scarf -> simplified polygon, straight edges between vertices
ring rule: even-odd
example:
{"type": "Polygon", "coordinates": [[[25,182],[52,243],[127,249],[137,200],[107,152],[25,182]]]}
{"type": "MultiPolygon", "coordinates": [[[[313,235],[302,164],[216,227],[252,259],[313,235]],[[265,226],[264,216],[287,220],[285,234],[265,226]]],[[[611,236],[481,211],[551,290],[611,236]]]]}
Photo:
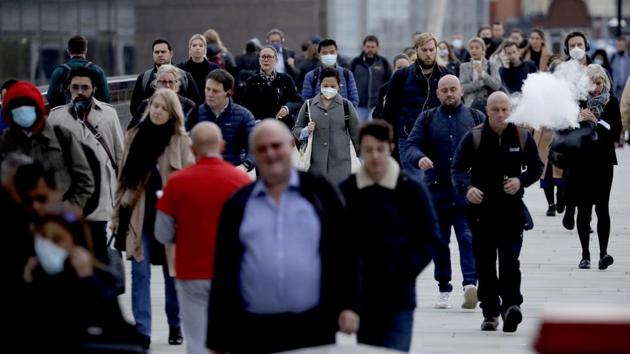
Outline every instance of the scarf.
{"type": "Polygon", "coordinates": [[[265,81],[268,86],[271,86],[272,83],[275,79],[277,75],[275,68],[274,70],[272,70],[271,74],[267,75],[262,69],[260,73],[261,76],[265,81]]]}
{"type": "Polygon", "coordinates": [[[147,116],[138,126],[138,130],[131,144],[127,158],[122,170],[121,177],[121,184],[128,189],[133,189],[145,183],[146,178],[152,169],[156,164],[158,159],[164,152],[175,132],[175,129],[172,121],[162,125],[155,125],[147,116]]]}
{"type": "Polygon", "coordinates": [[[597,119],[600,119],[600,117],[603,112],[605,106],[608,102],[610,98],[610,94],[608,88],[604,87],[601,93],[597,96],[593,96],[589,93],[587,100],[587,108],[594,114],[597,119]]]}

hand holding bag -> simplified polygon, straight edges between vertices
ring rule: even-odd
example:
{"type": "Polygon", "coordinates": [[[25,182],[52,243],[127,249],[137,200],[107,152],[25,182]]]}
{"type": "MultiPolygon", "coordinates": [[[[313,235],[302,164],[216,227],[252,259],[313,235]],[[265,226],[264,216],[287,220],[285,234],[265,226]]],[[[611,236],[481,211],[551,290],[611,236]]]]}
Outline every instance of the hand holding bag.
{"type": "Polygon", "coordinates": [[[550,148],[549,158],[555,166],[562,168],[566,168],[578,161],[583,152],[591,147],[594,142],[598,140],[597,129],[596,131],[597,124],[591,121],[581,121],[579,127],[574,129],[567,129],[555,131],[553,137],[550,148]]]}
{"type": "MultiPolygon", "coordinates": [[[[295,167],[299,170],[305,172],[309,170],[311,164],[311,160],[313,139],[313,133],[309,133],[306,143],[302,143],[299,148],[295,147],[293,152],[295,167]]],[[[309,123],[312,121],[310,107],[310,100],[307,100],[306,103],[307,110],[306,114],[308,118],[309,123]]]]}

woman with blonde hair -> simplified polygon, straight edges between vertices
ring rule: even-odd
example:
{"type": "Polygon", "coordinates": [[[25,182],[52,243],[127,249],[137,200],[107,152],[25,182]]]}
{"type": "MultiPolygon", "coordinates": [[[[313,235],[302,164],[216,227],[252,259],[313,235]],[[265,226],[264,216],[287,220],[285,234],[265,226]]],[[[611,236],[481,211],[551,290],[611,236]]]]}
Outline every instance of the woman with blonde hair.
{"type": "Polygon", "coordinates": [[[501,88],[501,79],[499,73],[499,66],[485,58],[486,48],[485,42],[481,38],[475,37],[468,42],[468,50],[471,57],[470,61],[461,64],[459,78],[464,91],[464,102],[467,107],[475,108],[485,113],[486,102],[489,95],[493,92],[501,88]]]}
{"type": "MultiPolygon", "coordinates": [[[[182,85],[182,71],[175,66],[168,64],[163,64],[156,70],[155,78],[151,83],[151,87],[156,90],[163,89],[170,89],[176,93],[183,111],[184,117],[198,105],[194,101],[183,96],[179,93],[182,85]]],[[[140,122],[142,118],[146,116],[150,98],[149,98],[142,101],[134,114],[127,127],[128,130],[136,126],[140,122]]]]}
{"type": "Polygon", "coordinates": [[[165,305],[169,328],[169,344],[177,345],[183,342],[180,325],[179,310],[174,283],[174,279],[168,270],[164,247],[154,237],[154,227],[158,194],[165,184],[170,174],[194,163],[194,158],[190,148],[191,142],[184,128],[184,118],[182,108],[175,92],[169,89],[158,89],[149,100],[149,107],[140,123],[127,132],[125,153],[119,178],[119,186],[115,200],[115,210],[112,221],[118,244],[124,243],[124,248],[132,264],[132,310],[138,331],[144,336],[144,344],[148,348],[150,344],[151,328],[151,315],[150,268],[151,264],[162,266],[165,282],[165,305]]]}
{"type": "Polygon", "coordinates": [[[191,74],[202,97],[205,90],[205,80],[209,72],[220,67],[213,62],[209,62],[206,56],[207,52],[207,44],[206,37],[201,34],[193,34],[189,40],[188,46],[189,50],[189,58],[176,66],[184,70],[191,74]]]}
{"type": "Polygon", "coordinates": [[[207,44],[207,54],[206,54],[208,61],[214,63],[220,67],[218,68],[224,69],[234,76],[236,76],[237,67],[234,58],[227,48],[223,44],[217,31],[213,29],[209,29],[204,32],[203,36],[205,37],[207,44]]]}
{"type": "MultiPolygon", "coordinates": [[[[582,125],[586,122],[594,127],[597,135],[597,139],[584,146],[582,151],[565,170],[565,177],[567,196],[567,205],[577,206],[577,229],[582,249],[582,256],[579,265],[579,269],[587,269],[591,267],[589,245],[591,216],[594,205],[597,216],[597,232],[600,252],[598,266],[600,270],[607,269],[613,262],[613,257],[609,255],[607,250],[611,224],[609,209],[609,201],[613,177],[613,166],[617,164],[615,144],[620,135],[621,129],[621,118],[619,102],[616,97],[610,94],[610,81],[607,73],[603,67],[597,64],[590,64],[587,68],[587,75],[593,84],[593,88],[589,93],[586,101],[581,102],[581,109],[579,117],[582,125]]],[[[568,229],[573,229],[573,207],[567,208],[562,224],[568,229]]]]}

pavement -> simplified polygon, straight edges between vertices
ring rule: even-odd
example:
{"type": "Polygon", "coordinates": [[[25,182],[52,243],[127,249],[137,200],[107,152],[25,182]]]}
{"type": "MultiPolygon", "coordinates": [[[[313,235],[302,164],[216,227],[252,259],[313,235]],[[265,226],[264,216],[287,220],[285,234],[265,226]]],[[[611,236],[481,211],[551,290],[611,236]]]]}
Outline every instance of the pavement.
{"type": "MultiPolygon", "coordinates": [[[[560,305],[574,304],[579,306],[602,305],[617,309],[630,307],[630,183],[630,146],[622,149],[617,149],[619,164],[615,169],[610,205],[612,225],[608,252],[614,257],[615,263],[604,272],[597,269],[597,257],[599,250],[596,233],[592,234],[590,248],[594,268],[589,270],[580,270],[577,266],[581,256],[581,249],[576,231],[566,231],[561,224],[562,216],[550,217],[545,216],[547,205],[542,191],[536,184],[526,190],[525,201],[535,221],[534,229],[525,233],[521,256],[522,286],[524,301],[522,307],[524,318],[516,333],[508,334],[501,332],[483,332],[479,330],[482,319],[481,309],[465,310],[460,308],[464,292],[456,285],[461,284],[461,274],[458,263],[459,258],[454,234],[452,238],[453,285],[455,289],[451,297],[453,307],[446,309],[437,309],[433,307],[438,295],[437,285],[433,278],[433,265],[428,266],[417,281],[418,301],[413,332],[412,353],[489,354],[534,354],[533,346],[539,327],[544,308],[560,305]]],[[[151,353],[185,353],[185,346],[171,346],[167,344],[168,328],[164,311],[163,277],[159,268],[153,267],[152,293],[153,329],[151,353]]],[[[129,284],[128,291],[119,298],[126,316],[131,319],[129,284]]],[[[338,343],[351,343],[356,339],[339,334],[338,343]]],[[[596,217],[593,213],[592,227],[596,230],[596,217]]]]}

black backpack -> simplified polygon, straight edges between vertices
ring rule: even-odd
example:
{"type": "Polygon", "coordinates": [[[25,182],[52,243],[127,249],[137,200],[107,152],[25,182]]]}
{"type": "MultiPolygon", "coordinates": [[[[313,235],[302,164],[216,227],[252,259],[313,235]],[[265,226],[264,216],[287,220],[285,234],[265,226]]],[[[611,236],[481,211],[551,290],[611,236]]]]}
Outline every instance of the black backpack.
{"type": "MultiPolygon", "coordinates": [[[[88,146],[80,142],[79,142],[88,162],[88,164],[92,173],[94,181],[94,191],[87,201],[83,209],[83,215],[86,216],[90,215],[98,207],[100,196],[101,175],[100,172],[100,162],[94,151],[88,146]]],[[[55,133],[61,147],[65,163],[68,168],[72,165],[72,158],[67,150],[73,138],[69,131],[59,126],[53,126],[55,133]]]]}

